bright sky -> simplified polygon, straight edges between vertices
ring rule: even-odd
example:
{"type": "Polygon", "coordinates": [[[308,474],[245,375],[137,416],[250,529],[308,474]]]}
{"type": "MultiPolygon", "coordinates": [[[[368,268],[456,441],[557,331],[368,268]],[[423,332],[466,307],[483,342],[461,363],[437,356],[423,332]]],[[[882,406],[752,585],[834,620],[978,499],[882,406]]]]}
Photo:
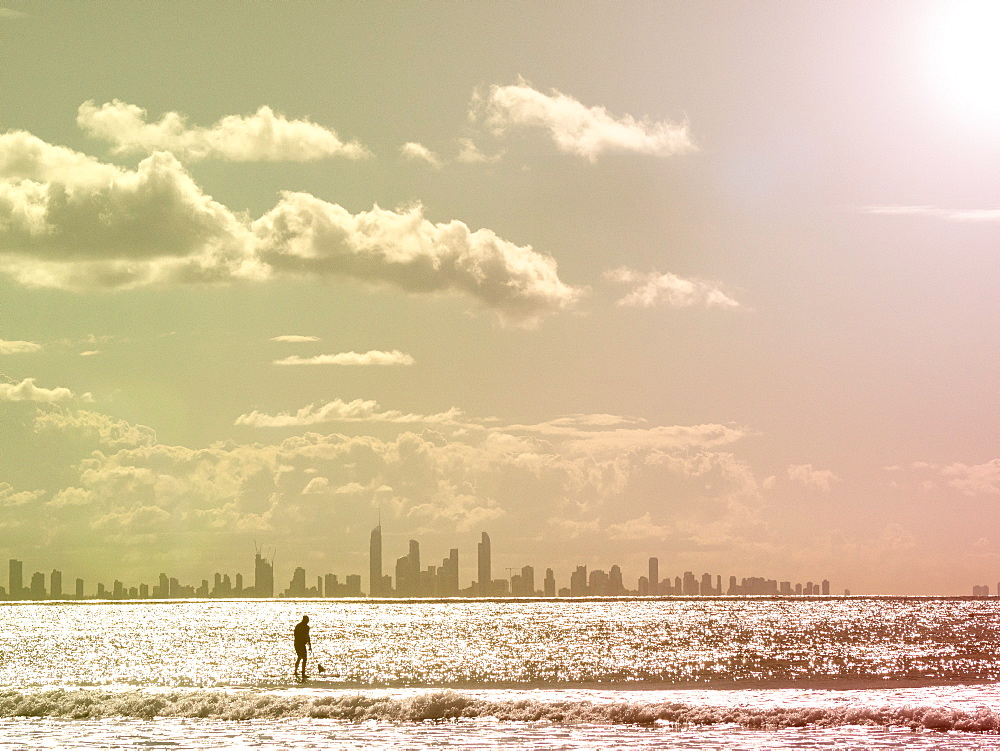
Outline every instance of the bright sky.
{"type": "Polygon", "coordinates": [[[373,3],[58,3],[3,0],[0,6],[0,556],[24,559],[26,571],[62,569],[65,576],[149,582],[160,570],[197,582],[217,570],[249,574],[254,542],[276,549],[279,587],[302,564],[309,574],[366,572],[368,532],[382,513],[387,571],[415,536],[426,566],[460,547],[463,587],[473,578],[476,540],[484,529],[493,537],[494,572],[529,564],[567,586],[570,568],[622,566],[630,587],[654,554],[665,577],[691,571],[798,581],[830,579],[836,592],[965,594],[1000,577],[1000,206],[1000,16],[991,2],[373,3]]]}

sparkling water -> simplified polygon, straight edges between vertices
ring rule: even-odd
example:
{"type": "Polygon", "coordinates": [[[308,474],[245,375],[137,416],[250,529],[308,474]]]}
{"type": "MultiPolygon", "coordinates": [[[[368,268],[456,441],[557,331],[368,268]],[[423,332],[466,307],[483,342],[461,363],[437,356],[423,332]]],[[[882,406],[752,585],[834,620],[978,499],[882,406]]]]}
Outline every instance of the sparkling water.
{"type": "Polygon", "coordinates": [[[547,748],[994,748],[1000,737],[1000,603],[993,600],[869,598],[680,598],[676,599],[407,601],[325,600],[13,603],[0,604],[0,749],[127,747],[158,748],[420,748],[429,746],[547,748]],[[305,684],[293,680],[292,628],[305,613],[310,616],[314,652],[305,684]]]}

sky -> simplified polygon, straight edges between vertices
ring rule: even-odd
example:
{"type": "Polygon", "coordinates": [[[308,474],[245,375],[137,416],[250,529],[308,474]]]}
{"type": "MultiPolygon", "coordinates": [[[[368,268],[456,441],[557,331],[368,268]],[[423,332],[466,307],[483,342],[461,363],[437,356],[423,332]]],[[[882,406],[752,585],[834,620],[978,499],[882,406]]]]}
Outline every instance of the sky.
{"type": "Polygon", "coordinates": [[[561,588],[575,566],[621,567],[631,588],[654,555],[664,577],[688,572],[832,582],[833,592],[960,595],[1000,580],[1000,60],[995,44],[1000,14],[991,2],[516,2],[64,3],[0,1],[0,555],[90,581],[151,581],[161,570],[195,584],[215,571],[251,573],[255,545],[273,552],[280,587],[301,564],[309,575],[367,573],[368,532],[382,518],[386,570],[418,538],[425,567],[460,549],[462,587],[474,579],[475,541],[490,533],[495,574],[524,565],[554,569],[561,588]]]}

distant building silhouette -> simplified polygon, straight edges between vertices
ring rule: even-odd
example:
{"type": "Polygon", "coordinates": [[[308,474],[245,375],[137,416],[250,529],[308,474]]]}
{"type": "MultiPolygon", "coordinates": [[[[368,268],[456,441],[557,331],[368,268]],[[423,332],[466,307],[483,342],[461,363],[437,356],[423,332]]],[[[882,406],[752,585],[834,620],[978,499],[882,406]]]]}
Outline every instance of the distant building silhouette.
{"type": "Polygon", "coordinates": [[[482,596],[489,596],[493,594],[492,589],[491,558],[491,544],[489,535],[485,532],[482,532],[481,541],[478,545],[477,549],[478,575],[478,593],[482,596]]]}
{"type": "Polygon", "coordinates": [[[8,590],[10,599],[21,599],[23,595],[23,562],[16,559],[9,559],[9,585],[8,590]]]}
{"type": "Polygon", "coordinates": [[[369,556],[369,592],[371,597],[380,597],[389,593],[383,591],[382,554],[382,538],[381,523],[371,531],[370,537],[369,556]]]}
{"type": "Polygon", "coordinates": [[[270,598],[274,596],[274,586],[273,563],[263,558],[258,550],[255,556],[255,565],[254,596],[258,598],[270,598]]]}
{"type": "Polygon", "coordinates": [[[544,583],[544,595],[547,597],[556,597],[556,586],[553,568],[547,568],[544,583]]]}
{"type": "Polygon", "coordinates": [[[655,596],[659,594],[659,583],[658,558],[654,557],[650,557],[648,561],[648,573],[647,584],[648,590],[647,594],[655,596]]]}

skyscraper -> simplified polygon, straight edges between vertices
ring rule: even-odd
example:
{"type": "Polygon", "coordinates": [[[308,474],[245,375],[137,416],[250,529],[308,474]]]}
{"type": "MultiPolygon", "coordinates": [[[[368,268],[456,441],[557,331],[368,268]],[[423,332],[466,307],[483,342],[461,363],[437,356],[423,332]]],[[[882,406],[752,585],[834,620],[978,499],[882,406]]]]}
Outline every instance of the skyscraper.
{"type": "Polygon", "coordinates": [[[481,596],[488,596],[492,594],[491,555],[491,546],[490,539],[487,533],[483,531],[481,541],[477,546],[478,558],[478,594],[481,596]]]}
{"type": "Polygon", "coordinates": [[[656,557],[650,557],[648,561],[648,594],[654,596],[659,594],[658,560],[656,557]]]}
{"type": "Polygon", "coordinates": [[[378,597],[387,594],[382,591],[382,543],[381,526],[380,524],[371,531],[370,542],[370,560],[369,565],[370,579],[369,594],[373,597],[378,597]]]}
{"type": "Polygon", "coordinates": [[[23,565],[22,561],[15,559],[9,559],[9,597],[12,599],[18,599],[22,597],[23,581],[23,565]]]}
{"type": "Polygon", "coordinates": [[[50,576],[50,596],[55,599],[62,598],[62,575],[60,570],[53,570],[50,576]]]}
{"type": "Polygon", "coordinates": [[[274,596],[273,564],[262,557],[259,551],[255,557],[255,573],[254,596],[260,598],[269,598],[274,596]]]}

